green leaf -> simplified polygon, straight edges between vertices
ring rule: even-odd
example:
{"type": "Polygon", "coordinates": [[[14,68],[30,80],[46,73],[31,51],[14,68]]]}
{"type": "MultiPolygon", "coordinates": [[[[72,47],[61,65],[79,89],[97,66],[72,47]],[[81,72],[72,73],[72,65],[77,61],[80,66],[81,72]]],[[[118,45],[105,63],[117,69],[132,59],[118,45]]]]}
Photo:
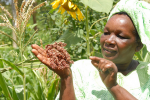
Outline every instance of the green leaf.
{"type": "Polygon", "coordinates": [[[148,51],[147,50],[146,46],[144,45],[141,51],[142,52],[141,56],[145,59],[146,56],[148,51]]]}
{"type": "MultiPolygon", "coordinates": [[[[38,82],[40,83],[37,83],[37,88],[38,92],[37,90],[38,98],[40,100],[42,99],[40,98],[44,98],[41,100],[45,100],[44,97],[44,93],[46,96],[46,92],[45,94],[44,89],[46,89],[47,88],[44,80],[38,71],[36,71],[32,70],[34,74],[39,81],[38,82]]],[[[49,100],[49,99],[48,98],[48,100],[49,100]]]]}
{"type": "Polygon", "coordinates": [[[150,62],[150,53],[148,52],[147,52],[145,57],[143,61],[146,62],[150,62]]]}
{"type": "Polygon", "coordinates": [[[38,98],[38,100],[45,100],[43,93],[44,94],[43,92],[43,88],[39,82],[37,85],[38,92],[37,90],[38,98]]]}
{"type": "Polygon", "coordinates": [[[141,54],[139,53],[141,52],[135,52],[135,54],[140,61],[143,61],[143,58],[141,54]]]}
{"type": "Polygon", "coordinates": [[[1,58],[0,59],[0,60],[5,62],[7,64],[12,68],[18,72],[19,74],[23,76],[24,74],[19,68],[12,63],[8,61],[1,58]]]}
{"type": "Polygon", "coordinates": [[[19,99],[16,92],[14,86],[13,89],[13,99],[15,100],[19,100],[19,99]]]}
{"type": "Polygon", "coordinates": [[[58,82],[59,79],[58,78],[54,80],[53,80],[50,87],[48,91],[48,100],[54,100],[55,92],[56,86],[58,82]]]}
{"type": "Polygon", "coordinates": [[[98,50],[99,48],[98,44],[97,43],[94,47],[95,50],[98,50]]]}
{"type": "MultiPolygon", "coordinates": [[[[19,100],[23,100],[23,85],[14,85],[14,89],[16,90],[13,90],[13,94],[17,99],[17,96],[19,100]],[[16,91],[16,95],[15,93],[16,91]]],[[[13,98],[13,100],[17,100],[15,99],[13,98]]],[[[13,88],[12,87],[12,89],[13,89],[13,88]]]]}
{"type": "Polygon", "coordinates": [[[77,53],[81,53],[83,48],[84,47],[80,46],[77,51],[77,53]]]}
{"type": "Polygon", "coordinates": [[[68,30],[64,32],[64,33],[56,42],[62,41],[68,44],[67,45],[66,47],[69,48],[71,44],[75,45],[76,44],[82,40],[84,39],[80,38],[75,34],[74,35],[75,32],[71,30],[68,30]]]}
{"type": "Polygon", "coordinates": [[[28,24],[27,26],[29,29],[33,29],[36,25],[37,27],[37,24],[33,24],[33,25],[28,24]]]}
{"type": "Polygon", "coordinates": [[[93,36],[96,34],[96,30],[95,29],[91,29],[90,32],[93,36]]]}
{"type": "Polygon", "coordinates": [[[12,100],[12,98],[9,91],[6,83],[1,73],[0,74],[0,85],[3,91],[5,96],[7,99],[8,100],[12,100]]]}
{"type": "MultiPolygon", "coordinates": [[[[0,68],[4,68],[3,63],[0,59],[0,68]]],[[[0,57],[1,59],[1,54],[0,57]]]]}
{"type": "Polygon", "coordinates": [[[112,7],[113,3],[114,0],[81,0],[82,3],[88,6],[94,10],[100,12],[104,12],[109,13],[112,7]]]}
{"type": "MultiPolygon", "coordinates": [[[[39,82],[34,80],[28,76],[26,76],[26,82],[30,84],[27,84],[27,89],[30,94],[30,98],[31,96],[33,100],[38,100],[38,95],[36,91],[35,90],[35,85],[39,82]]],[[[32,77],[35,75],[31,74],[32,77]]],[[[32,71],[31,73],[33,73],[32,71]]]]}

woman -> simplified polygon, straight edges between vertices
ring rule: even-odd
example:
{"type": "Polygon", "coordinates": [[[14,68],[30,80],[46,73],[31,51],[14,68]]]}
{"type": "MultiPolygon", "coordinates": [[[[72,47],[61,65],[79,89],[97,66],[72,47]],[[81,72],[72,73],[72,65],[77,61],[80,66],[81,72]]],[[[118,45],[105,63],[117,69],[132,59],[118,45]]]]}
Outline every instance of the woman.
{"type": "MultiPolygon", "coordinates": [[[[147,6],[150,7],[150,5],[140,1],[136,0],[121,0],[116,6],[110,15],[110,17],[104,29],[104,32],[100,39],[100,42],[102,50],[103,58],[95,57],[90,57],[91,60],[80,60],[74,63],[71,68],[68,68],[63,70],[53,69],[50,65],[50,63],[47,58],[44,50],[40,47],[36,45],[32,45],[33,50],[32,51],[38,59],[61,77],[61,87],[59,96],[60,100],[76,100],[74,99],[83,100],[112,100],[113,98],[117,100],[137,100],[135,99],[143,100],[150,99],[150,74],[149,72],[150,64],[138,61],[132,59],[135,52],[138,52],[143,46],[145,43],[149,51],[150,44],[150,40],[149,34],[147,30],[149,30],[150,24],[145,24],[148,26],[145,26],[136,20],[141,19],[132,12],[141,13],[147,6]],[[142,4],[144,7],[140,12],[136,9],[142,4]],[[143,36],[145,36],[149,37],[144,39],[143,39],[143,36]],[[142,28],[140,27],[144,27],[144,32],[142,28]]],[[[147,18],[142,17],[144,24],[147,18]]],[[[146,11],[150,11],[150,9],[146,11]]]]}

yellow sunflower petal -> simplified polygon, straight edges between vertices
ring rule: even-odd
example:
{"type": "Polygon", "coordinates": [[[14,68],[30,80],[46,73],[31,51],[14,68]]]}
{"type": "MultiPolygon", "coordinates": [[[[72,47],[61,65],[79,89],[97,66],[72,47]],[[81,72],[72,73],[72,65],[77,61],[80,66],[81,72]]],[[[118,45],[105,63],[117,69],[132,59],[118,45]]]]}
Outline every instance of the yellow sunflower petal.
{"type": "Polygon", "coordinates": [[[53,9],[55,9],[59,6],[60,0],[56,0],[58,1],[54,1],[52,4],[53,9]]]}
{"type": "Polygon", "coordinates": [[[77,13],[79,21],[82,20],[83,20],[84,16],[83,15],[79,8],[77,9],[77,13]]]}
{"type": "Polygon", "coordinates": [[[75,19],[76,19],[76,13],[74,12],[70,12],[71,16],[75,19]]]}
{"type": "Polygon", "coordinates": [[[83,16],[81,15],[79,15],[78,18],[79,21],[83,20],[83,16]]]}
{"type": "Polygon", "coordinates": [[[62,6],[61,14],[62,14],[66,11],[65,10],[62,6]]]}
{"type": "Polygon", "coordinates": [[[62,6],[61,5],[58,11],[58,13],[62,10],[62,6]]]}
{"type": "Polygon", "coordinates": [[[69,1],[68,0],[68,5],[70,9],[74,7],[74,4],[69,1]]]}
{"type": "Polygon", "coordinates": [[[52,5],[57,1],[55,1],[50,4],[52,5]]]}
{"type": "Polygon", "coordinates": [[[65,11],[67,11],[67,13],[71,15],[73,18],[77,20],[78,18],[79,21],[84,19],[84,17],[82,13],[79,8],[78,8],[76,4],[73,3],[69,0],[55,0],[55,1],[51,3],[51,4],[54,10],[55,9],[59,6],[60,3],[60,7],[58,11],[59,13],[60,11],[62,15],[65,11]],[[77,13],[77,17],[76,15],[77,13]]]}
{"type": "Polygon", "coordinates": [[[78,18],[79,19],[84,20],[84,18],[81,14],[78,18]]]}
{"type": "Polygon", "coordinates": [[[77,11],[77,15],[80,15],[81,13],[80,9],[78,7],[77,11]]]}
{"type": "Polygon", "coordinates": [[[74,5],[73,10],[76,10],[77,9],[77,5],[74,5]]]}
{"type": "Polygon", "coordinates": [[[60,5],[64,5],[67,1],[68,0],[63,0],[62,4],[60,5]]]}

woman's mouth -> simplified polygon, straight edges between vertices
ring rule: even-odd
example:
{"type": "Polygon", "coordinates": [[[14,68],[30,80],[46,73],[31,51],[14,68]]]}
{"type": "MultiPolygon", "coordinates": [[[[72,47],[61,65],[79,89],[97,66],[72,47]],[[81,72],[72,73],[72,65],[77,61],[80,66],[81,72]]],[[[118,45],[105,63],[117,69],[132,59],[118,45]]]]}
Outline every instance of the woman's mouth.
{"type": "Polygon", "coordinates": [[[115,51],[110,49],[107,49],[103,48],[104,51],[112,53],[117,51],[115,51]]]}
{"type": "Polygon", "coordinates": [[[109,56],[113,56],[118,52],[110,49],[103,48],[103,51],[104,55],[109,56]]]}

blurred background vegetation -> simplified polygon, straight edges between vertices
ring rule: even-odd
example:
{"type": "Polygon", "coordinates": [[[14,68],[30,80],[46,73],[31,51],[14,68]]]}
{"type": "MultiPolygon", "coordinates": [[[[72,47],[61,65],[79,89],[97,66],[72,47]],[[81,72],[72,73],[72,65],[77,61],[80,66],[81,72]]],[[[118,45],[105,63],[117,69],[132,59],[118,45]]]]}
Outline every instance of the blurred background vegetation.
{"type": "MultiPolygon", "coordinates": [[[[71,57],[71,59],[75,61],[81,59],[87,59],[88,55],[87,54],[87,36],[86,38],[87,31],[87,27],[86,29],[87,24],[85,19],[89,20],[88,21],[89,38],[90,52],[90,56],[95,56],[102,57],[101,53],[100,40],[99,42],[100,37],[103,32],[104,24],[105,26],[109,13],[101,12],[94,10],[90,7],[86,7],[84,3],[80,1],[86,1],[84,0],[72,0],[79,8],[81,10],[85,17],[83,21],[79,21],[74,19],[66,12],[63,14],[58,13],[58,8],[53,10],[50,4],[55,0],[48,0],[46,4],[38,9],[34,12],[33,12],[31,17],[26,25],[24,33],[21,40],[20,40],[24,47],[26,43],[27,44],[26,48],[21,52],[21,48],[14,43],[11,38],[8,37],[0,32],[0,100],[25,100],[23,99],[30,100],[54,100],[59,90],[59,78],[56,74],[51,71],[44,65],[35,58],[31,51],[31,44],[37,44],[43,47],[48,44],[61,41],[62,41],[68,44],[65,48],[69,53],[71,57]],[[33,38],[28,42],[32,36],[33,38]],[[88,16],[85,16],[87,12],[88,16]],[[35,35],[33,36],[33,32],[35,35]]],[[[12,15],[14,17],[17,15],[13,12],[16,12],[15,7],[13,0],[0,0],[0,4],[4,6],[12,15]]],[[[145,61],[150,61],[150,56],[145,47],[141,51],[135,54],[134,59],[145,61]]],[[[15,39],[16,37],[13,32],[10,28],[4,26],[4,27],[0,26],[0,30],[6,33],[10,36],[15,39]]],[[[44,0],[36,0],[33,5],[35,6],[46,1],[44,0]]],[[[120,0],[111,0],[109,1],[113,2],[112,7],[120,0]]],[[[20,7],[23,0],[18,0],[18,8],[20,7]]],[[[0,9],[0,15],[3,15],[4,13],[2,9],[0,9]]],[[[0,19],[0,23],[4,23],[2,19],[0,19]]],[[[12,19],[9,19],[10,22],[14,23],[12,19]]],[[[101,0],[94,0],[97,1],[103,1],[101,0]]],[[[106,0],[107,3],[109,0],[106,0]]]]}

